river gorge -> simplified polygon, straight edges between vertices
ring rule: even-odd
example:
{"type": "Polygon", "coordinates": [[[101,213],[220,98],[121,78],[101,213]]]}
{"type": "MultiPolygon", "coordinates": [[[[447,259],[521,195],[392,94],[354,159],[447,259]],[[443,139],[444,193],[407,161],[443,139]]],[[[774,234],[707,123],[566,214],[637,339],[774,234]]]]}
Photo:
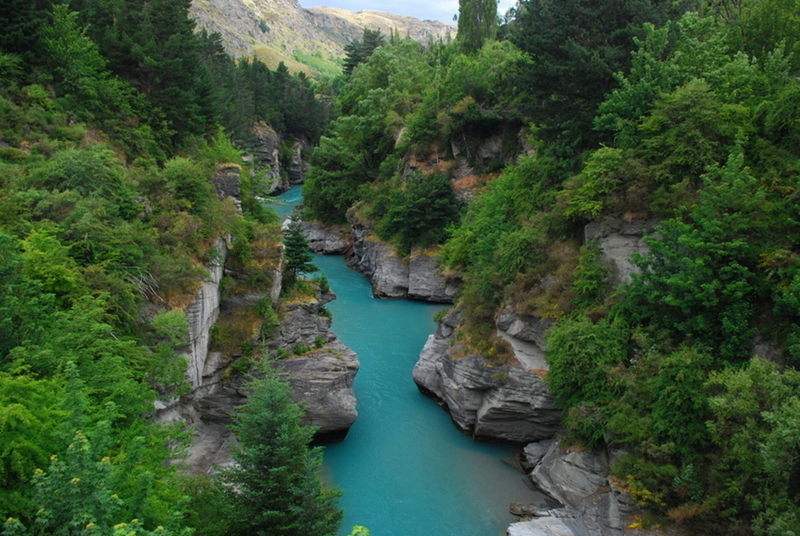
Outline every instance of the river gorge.
{"type": "MultiPolygon", "coordinates": [[[[343,442],[326,446],[324,472],[328,482],[345,490],[340,504],[346,510],[341,534],[347,534],[353,525],[366,525],[374,536],[429,536],[433,534],[460,536],[500,536],[514,518],[508,512],[510,502],[538,502],[542,496],[528,489],[523,475],[501,460],[512,460],[514,447],[508,445],[477,443],[458,431],[445,411],[419,392],[412,379],[411,372],[428,335],[437,329],[432,316],[446,306],[403,300],[380,300],[373,297],[371,287],[363,275],[347,267],[344,258],[339,256],[316,256],[315,263],[328,278],[337,299],[325,306],[333,313],[333,330],[344,343],[358,354],[361,365],[355,384],[359,416],[343,442]]],[[[275,207],[284,215],[300,200],[299,187],[278,198],[283,204],[275,207]]]]}

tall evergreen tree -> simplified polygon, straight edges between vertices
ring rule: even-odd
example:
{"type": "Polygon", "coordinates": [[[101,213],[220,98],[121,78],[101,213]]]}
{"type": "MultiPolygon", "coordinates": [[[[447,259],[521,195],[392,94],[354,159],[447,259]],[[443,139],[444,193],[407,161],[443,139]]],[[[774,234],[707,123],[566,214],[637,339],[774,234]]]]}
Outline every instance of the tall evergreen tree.
{"type": "Polygon", "coordinates": [[[350,75],[355,67],[359,64],[368,61],[373,52],[379,47],[385,45],[385,39],[379,30],[371,30],[364,28],[361,40],[356,40],[350,43],[345,46],[345,57],[343,71],[346,76],[350,75]]]}
{"type": "Polygon", "coordinates": [[[237,465],[224,476],[230,485],[229,492],[233,523],[231,534],[238,535],[289,536],[331,536],[337,533],[343,512],[336,506],[340,491],[324,488],[318,473],[322,460],[320,449],[308,447],[315,433],[312,428],[301,425],[302,410],[292,403],[289,388],[269,370],[265,368],[266,377],[251,383],[252,392],[244,409],[236,416],[233,428],[240,445],[234,455],[237,465]]]}
{"type": "Polygon", "coordinates": [[[296,214],[292,216],[286,230],[284,242],[285,248],[285,270],[287,286],[292,286],[296,281],[298,277],[301,273],[309,273],[318,271],[318,267],[312,263],[313,256],[303,232],[302,226],[296,214]]]}
{"type": "Polygon", "coordinates": [[[476,53],[487,39],[494,39],[497,34],[497,0],[459,0],[459,6],[457,42],[461,43],[464,51],[469,54],[476,53]]]}

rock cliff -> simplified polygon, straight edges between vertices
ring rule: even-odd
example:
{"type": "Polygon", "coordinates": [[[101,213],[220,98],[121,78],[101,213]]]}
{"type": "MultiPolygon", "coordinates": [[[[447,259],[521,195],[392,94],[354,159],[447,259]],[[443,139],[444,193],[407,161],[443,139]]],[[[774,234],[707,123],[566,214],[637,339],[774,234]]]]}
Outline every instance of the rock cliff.
{"type": "Polygon", "coordinates": [[[438,268],[436,255],[415,248],[408,257],[400,256],[393,245],[379,240],[364,226],[353,224],[352,247],[349,253],[349,262],[352,267],[363,273],[369,278],[375,296],[381,298],[401,298],[442,303],[451,303],[458,290],[456,286],[445,280],[438,268]]]}
{"type": "MultiPolygon", "coordinates": [[[[244,291],[229,293],[223,298],[219,287],[224,274],[235,278],[241,275],[225,270],[227,241],[218,239],[216,262],[208,267],[208,274],[187,311],[189,342],[185,354],[188,364],[186,377],[193,390],[180,398],[156,403],[156,419],[162,422],[180,422],[195,433],[185,461],[193,473],[206,473],[232,463],[229,446],[236,441],[227,427],[236,408],[247,401],[247,373],[254,356],[275,357],[279,351],[288,358],[275,362],[274,366],[288,381],[293,391],[293,400],[306,407],[305,423],[318,427],[320,439],[342,438],[357,417],[355,396],[351,386],[359,365],[357,356],[340,342],[330,330],[330,319],[323,314],[322,305],[336,297],[331,293],[284,304],[282,321],[276,333],[262,333],[264,318],[258,310],[266,303],[274,303],[280,292],[281,279],[279,266],[271,288],[253,289],[245,284],[244,291]],[[242,348],[261,344],[266,337],[273,340],[264,351],[246,355],[242,348]],[[216,342],[212,343],[212,327],[217,331],[216,342]]],[[[212,179],[221,196],[237,198],[239,190],[239,166],[220,166],[212,179]]]]}
{"type": "Polygon", "coordinates": [[[290,188],[303,182],[309,166],[308,159],[311,144],[305,140],[295,140],[292,145],[287,169],[282,169],[281,158],[282,138],[274,129],[265,123],[259,122],[250,128],[251,139],[246,141],[240,140],[237,143],[244,148],[244,160],[250,168],[255,195],[266,195],[283,193],[290,188]]]}
{"type": "Polygon", "coordinates": [[[336,297],[329,292],[317,297],[284,304],[284,312],[278,335],[271,346],[280,355],[290,356],[274,362],[274,366],[290,383],[293,393],[293,401],[304,407],[306,412],[304,423],[318,428],[317,438],[324,440],[342,440],[357,417],[356,398],[352,386],[360,365],[357,355],[336,338],[335,334],[330,331],[331,319],[324,312],[323,305],[336,297]]]}
{"type": "Polygon", "coordinates": [[[522,365],[493,365],[480,355],[471,354],[460,356],[465,349],[454,340],[460,313],[454,309],[440,323],[436,333],[430,336],[412,372],[413,379],[423,393],[431,395],[449,411],[454,422],[462,431],[478,439],[518,442],[527,442],[550,438],[556,433],[560,422],[560,413],[542,376],[542,370],[532,370],[522,365]]]}
{"type": "Polygon", "coordinates": [[[635,253],[644,254],[650,250],[643,240],[645,235],[652,232],[658,221],[653,219],[613,218],[609,217],[586,225],[584,232],[585,240],[598,242],[606,264],[611,268],[610,281],[614,286],[630,281],[630,276],[638,269],[629,258],[635,253]]]}
{"type": "Polygon", "coordinates": [[[309,246],[315,253],[327,255],[344,255],[352,246],[350,230],[346,227],[333,225],[327,225],[317,221],[303,221],[303,232],[309,244],[309,246]]]}

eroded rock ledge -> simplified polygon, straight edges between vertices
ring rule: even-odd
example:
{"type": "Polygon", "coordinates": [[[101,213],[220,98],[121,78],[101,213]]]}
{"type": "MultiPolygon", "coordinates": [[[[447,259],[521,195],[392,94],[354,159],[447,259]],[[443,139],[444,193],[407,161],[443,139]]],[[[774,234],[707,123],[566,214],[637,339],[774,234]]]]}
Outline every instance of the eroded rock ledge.
{"type": "Polygon", "coordinates": [[[356,399],[352,386],[360,365],[357,355],[340,341],[330,329],[331,319],[322,313],[321,307],[336,297],[329,291],[318,298],[284,304],[285,311],[279,334],[274,343],[275,348],[290,354],[301,348],[302,354],[274,362],[274,367],[288,380],[293,392],[292,401],[303,406],[306,410],[304,423],[318,428],[316,438],[322,441],[342,440],[357,418],[356,399]]]}
{"type": "MultiPolygon", "coordinates": [[[[335,297],[331,292],[323,295],[285,304],[283,317],[277,334],[270,345],[270,354],[274,356],[280,350],[291,356],[272,363],[279,373],[287,379],[293,392],[292,400],[306,408],[304,423],[318,427],[316,438],[321,441],[342,440],[357,417],[355,393],[352,388],[354,378],[359,368],[359,362],[355,353],[338,340],[330,330],[330,318],[321,313],[321,307],[335,297]],[[301,355],[292,356],[299,348],[301,355]]],[[[220,352],[208,352],[200,369],[202,374],[192,392],[167,407],[163,407],[156,413],[160,422],[180,422],[195,433],[185,461],[191,473],[198,474],[213,472],[232,463],[229,446],[237,442],[228,428],[237,407],[247,402],[247,375],[236,371],[236,356],[225,356],[220,352]]],[[[223,315],[244,307],[263,295],[252,295],[250,300],[238,295],[232,302],[222,302],[223,315]]]]}
{"type": "Polygon", "coordinates": [[[357,224],[350,226],[326,225],[316,221],[303,222],[304,234],[311,248],[315,253],[329,255],[346,255],[349,265],[365,275],[370,281],[375,298],[406,299],[439,303],[452,303],[458,290],[458,286],[446,280],[438,267],[438,256],[432,252],[416,249],[407,256],[400,255],[392,244],[379,240],[367,227],[357,224]]]}
{"type": "Polygon", "coordinates": [[[560,505],[554,508],[527,508],[523,505],[517,505],[518,513],[527,515],[529,519],[511,524],[507,531],[507,536],[636,536],[655,535],[634,525],[641,512],[631,497],[614,478],[609,477],[609,456],[604,452],[575,451],[561,448],[558,441],[549,440],[530,444],[524,448],[524,452],[531,479],[538,488],[560,505]]]}
{"type": "Polygon", "coordinates": [[[445,279],[438,268],[438,256],[416,249],[407,257],[400,255],[392,244],[380,241],[365,227],[354,224],[352,233],[353,241],[348,260],[350,265],[367,276],[371,283],[374,295],[380,298],[400,298],[441,303],[452,303],[458,288],[445,279]]]}
{"type": "Polygon", "coordinates": [[[490,440],[500,440],[522,443],[552,438],[558,429],[560,421],[560,413],[542,376],[543,369],[530,369],[523,365],[492,365],[482,356],[474,354],[462,355],[464,348],[454,338],[460,315],[459,310],[452,310],[440,323],[436,333],[429,337],[412,372],[413,379],[422,392],[433,397],[449,411],[454,422],[463,432],[477,439],[490,440]]]}

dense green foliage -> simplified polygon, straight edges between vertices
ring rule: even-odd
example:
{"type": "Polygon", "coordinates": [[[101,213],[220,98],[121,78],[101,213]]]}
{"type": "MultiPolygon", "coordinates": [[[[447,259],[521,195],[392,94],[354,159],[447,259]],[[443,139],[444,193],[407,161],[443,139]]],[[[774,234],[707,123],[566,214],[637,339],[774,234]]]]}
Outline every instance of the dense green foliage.
{"type": "MultiPolygon", "coordinates": [[[[549,384],[564,409],[566,439],[593,448],[622,447],[614,471],[655,520],[677,522],[692,534],[793,534],[800,516],[797,365],[800,354],[800,184],[798,2],[753,0],[696,4],[654,1],[606,2],[522,0],[497,34],[509,40],[484,42],[465,30],[454,47],[435,43],[417,51],[409,44],[391,42],[354,71],[340,99],[343,113],[319,148],[313,179],[307,186],[310,213],[317,217],[372,226],[381,238],[395,241],[402,252],[431,241],[443,242],[441,257],[448,275],[464,282],[458,304],[463,311],[460,340],[490,358],[505,359],[509,353],[495,337],[495,319],[500,307],[555,321],[548,338],[549,384]],[[584,225],[597,221],[648,228],[648,253],[634,256],[635,273],[623,279],[604,260],[602,243],[585,240],[584,225]],[[433,200],[427,192],[447,185],[470,200],[457,225],[436,223],[449,204],[433,200]]],[[[481,2],[461,2],[463,12],[481,2]]]]}
{"type": "Polygon", "coordinates": [[[457,41],[463,48],[464,52],[471,54],[480,50],[486,40],[495,39],[497,32],[497,0],[460,0],[459,4],[457,41]]]}
{"type": "Polygon", "coordinates": [[[353,69],[360,64],[365,63],[371,56],[375,49],[385,44],[385,39],[379,30],[371,30],[364,27],[362,39],[353,41],[345,46],[345,56],[343,64],[343,73],[348,76],[352,74],[353,69]]]}
{"type": "Polygon", "coordinates": [[[302,225],[297,214],[293,214],[290,218],[285,230],[284,243],[285,248],[284,273],[284,279],[287,289],[296,283],[301,274],[312,273],[318,271],[318,267],[312,263],[314,256],[304,235],[302,225]]]}
{"type": "MultiPolygon", "coordinates": [[[[152,534],[224,534],[225,526],[204,523],[193,505],[213,484],[190,480],[176,467],[189,438],[181,428],[155,423],[155,400],[172,400],[189,392],[184,356],[188,342],[187,310],[211,264],[220,261],[221,247],[229,247],[227,266],[243,290],[270,288],[278,262],[281,235],[276,215],[258,204],[241,152],[230,140],[245,142],[252,124],[265,121],[287,138],[317,139],[327,118],[309,80],[280,68],[274,72],[257,62],[236,62],[224,53],[217,37],[195,32],[187,0],[73,2],[13,2],[2,7],[0,45],[0,509],[3,535],[152,534]],[[242,214],[230,198],[222,199],[211,180],[219,164],[241,169],[242,214]]],[[[305,503],[333,511],[316,534],[336,533],[335,493],[320,489],[318,496],[305,495],[305,503]]],[[[313,464],[288,470],[313,485],[313,464]]],[[[300,432],[296,455],[317,459],[306,449],[308,432],[300,432]]],[[[298,409],[279,404],[274,419],[296,418],[298,409]]],[[[220,500],[217,516],[232,517],[235,507],[220,500]]],[[[274,320],[275,313],[269,305],[256,313],[274,320]]]]}
{"type": "Polygon", "coordinates": [[[318,473],[322,460],[320,448],[309,449],[314,432],[312,428],[301,425],[302,410],[291,402],[291,394],[287,384],[272,376],[276,374],[265,368],[266,377],[253,382],[246,409],[237,415],[233,427],[240,444],[234,455],[237,465],[224,474],[228,499],[231,503],[229,534],[238,535],[292,536],[300,534],[311,536],[329,536],[335,533],[341,521],[342,512],[337,506],[339,492],[324,488],[318,473]]]}

